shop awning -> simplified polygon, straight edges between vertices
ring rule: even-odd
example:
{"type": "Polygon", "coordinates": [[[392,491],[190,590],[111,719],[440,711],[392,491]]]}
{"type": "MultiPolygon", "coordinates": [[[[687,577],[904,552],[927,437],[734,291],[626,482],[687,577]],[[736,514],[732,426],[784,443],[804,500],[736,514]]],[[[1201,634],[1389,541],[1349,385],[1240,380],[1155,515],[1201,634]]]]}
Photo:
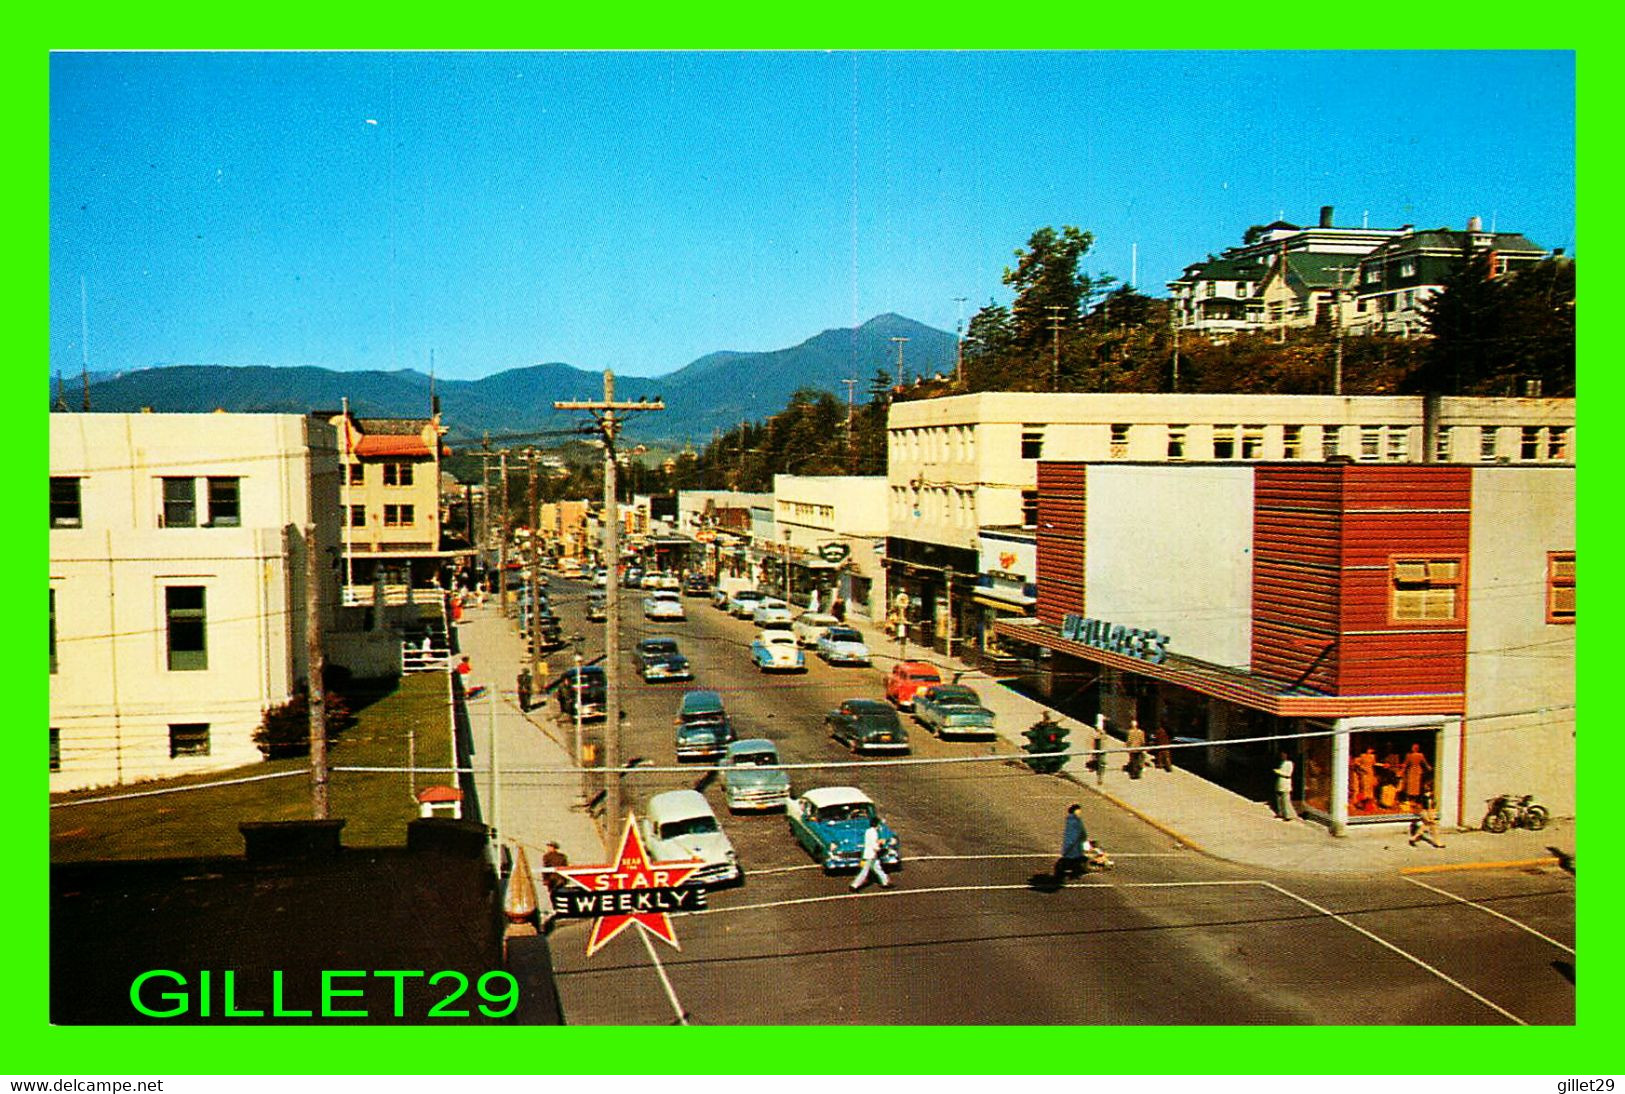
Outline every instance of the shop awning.
{"type": "Polygon", "coordinates": [[[1036,605],[1036,598],[1023,595],[1018,591],[992,587],[978,587],[973,594],[973,600],[978,603],[998,610],[1028,612],[1036,605]]]}
{"type": "Polygon", "coordinates": [[[996,619],[994,626],[996,635],[1049,649],[1280,717],[1340,718],[1347,717],[1432,715],[1461,715],[1465,709],[1465,697],[1461,692],[1447,693],[1370,695],[1331,695],[1294,688],[1240,669],[1171,654],[1160,664],[1063,638],[1055,625],[1027,619],[996,619]]]}

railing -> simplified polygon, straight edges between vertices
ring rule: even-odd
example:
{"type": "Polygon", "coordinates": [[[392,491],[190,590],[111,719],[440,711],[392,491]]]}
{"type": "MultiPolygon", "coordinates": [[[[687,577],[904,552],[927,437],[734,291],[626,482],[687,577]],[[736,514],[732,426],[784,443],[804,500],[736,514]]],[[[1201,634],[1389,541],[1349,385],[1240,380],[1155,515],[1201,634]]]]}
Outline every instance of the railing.
{"type": "MultiPolygon", "coordinates": [[[[384,588],[384,603],[388,606],[400,606],[411,602],[422,603],[431,602],[439,595],[440,591],[432,588],[417,588],[411,590],[410,601],[408,594],[408,586],[401,584],[386,584],[384,588]]],[[[371,585],[351,585],[343,587],[343,604],[348,607],[371,606],[375,603],[375,588],[371,585]]]]}
{"type": "Polygon", "coordinates": [[[433,645],[426,647],[419,643],[403,643],[401,650],[402,673],[412,673],[434,671],[445,671],[450,665],[450,651],[447,647],[433,645]]]}

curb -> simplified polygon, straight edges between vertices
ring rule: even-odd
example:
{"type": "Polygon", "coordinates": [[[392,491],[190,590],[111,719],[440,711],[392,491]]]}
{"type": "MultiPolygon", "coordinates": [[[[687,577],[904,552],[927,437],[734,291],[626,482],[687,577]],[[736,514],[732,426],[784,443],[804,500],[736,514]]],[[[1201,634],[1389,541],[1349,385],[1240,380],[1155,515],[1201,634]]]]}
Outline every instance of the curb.
{"type": "Polygon", "coordinates": [[[1420,866],[1403,867],[1398,872],[1403,875],[1489,869],[1506,869],[1538,866],[1561,865],[1559,858],[1549,856],[1535,859],[1443,864],[1420,866]]]}
{"type": "Polygon", "coordinates": [[[1222,861],[1228,861],[1211,853],[1194,841],[1172,828],[1104,790],[1079,783],[1083,787],[1166,835],[1172,838],[1182,845],[1202,855],[1222,861]]]}

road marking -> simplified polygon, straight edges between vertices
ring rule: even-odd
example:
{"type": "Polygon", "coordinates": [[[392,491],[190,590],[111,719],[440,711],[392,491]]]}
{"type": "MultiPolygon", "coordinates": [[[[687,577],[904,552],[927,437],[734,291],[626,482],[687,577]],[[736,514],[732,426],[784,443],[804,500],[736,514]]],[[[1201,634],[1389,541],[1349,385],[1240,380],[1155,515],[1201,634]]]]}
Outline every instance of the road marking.
{"type": "Polygon", "coordinates": [[[1405,875],[1404,880],[1435,893],[1442,895],[1491,915],[1549,943],[1553,946],[1573,956],[1577,956],[1574,949],[1527,925],[1495,909],[1419,880],[1405,875]]]}
{"type": "Polygon", "coordinates": [[[637,932],[642,940],[666,993],[668,999],[677,1017],[678,1025],[689,1025],[686,1014],[678,998],[659,958],[648,936],[648,932],[639,923],[637,932]]]}
{"type": "Polygon", "coordinates": [[[1527,1022],[1421,959],[1342,916],[1272,882],[1264,881],[1258,883],[1311,909],[1363,935],[1449,984],[1520,1026],[1528,1025],[1527,1022]]]}
{"type": "MultiPolygon", "coordinates": [[[[789,906],[867,898],[895,897],[913,895],[1024,890],[1038,892],[1031,883],[1021,883],[903,888],[898,886],[877,888],[854,894],[850,890],[840,893],[762,902],[742,905],[712,906],[702,911],[671,913],[675,915],[708,916],[722,913],[769,909],[789,906]]],[[[1064,887],[1075,889],[1171,888],[1258,885],[1256,881],[1224,881],[1129,882],[1119,883],[1095,882],[1075,883],[1064,887]]]]}
{"type": "MultiPolygon", "coordinates": [[[[933,861],[965,861],[1030,859],[1046,861],[1053,861],[1054,855],[1046,853],[992,853],[971,855],[929,855],[911,856],[903,860],[905,865],[933,861]]],[[[758,877],[817,870],[822,870],[822,866],[816,862],[797,865],[751,869],[749,877],[758,877]]],[[[1111,856],[1114,860],[1152,858],[1190,857],[1179,852],[1149,852],[1139,853],[1131,852],[1119,853],[1113,852],[1111,856]]]]}

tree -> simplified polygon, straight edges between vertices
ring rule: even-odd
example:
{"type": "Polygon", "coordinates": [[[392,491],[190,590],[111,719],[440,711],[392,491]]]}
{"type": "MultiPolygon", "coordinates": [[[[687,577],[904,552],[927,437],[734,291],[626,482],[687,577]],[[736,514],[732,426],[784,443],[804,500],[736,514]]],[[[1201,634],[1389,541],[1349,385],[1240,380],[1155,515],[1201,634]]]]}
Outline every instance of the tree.
{"type": "Polygon", "coordinates": [[[1063,323],[1074,322],[1097,285],[1079,269],[1080,261],[1093,244],[1093,234],[1073,226],[1063,226],[1059,232],[1048,226],[1033,231],[1025,249],[1015,250],[1016,266],[1004,269],[1002,281],[1016,292],[1010,311],[1013,340],[1020,349],[1030,351],[1038,349],[1056,317],[1063,323]]]}

